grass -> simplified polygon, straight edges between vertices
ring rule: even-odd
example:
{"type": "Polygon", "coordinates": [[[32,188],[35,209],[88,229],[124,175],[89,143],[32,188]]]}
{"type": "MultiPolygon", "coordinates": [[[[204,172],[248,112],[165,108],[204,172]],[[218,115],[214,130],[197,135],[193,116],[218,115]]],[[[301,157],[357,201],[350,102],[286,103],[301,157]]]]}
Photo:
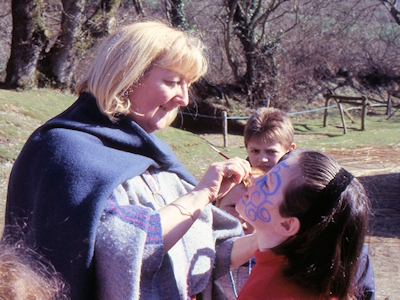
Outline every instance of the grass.
{"type": "MultiPolygon", "coordinates": [[[[2,224],[1,220],[4,213],[4,207],[6,196],[7,182],[13,163],[29,135],[39,126],[47,120],[63,111],[76,100],[76,96],[71,94],[64,94],[57,91],[44,89],[21,92],[0,90],[0,202],[0,229],[2,224]]],[[[400,112],[395,113],[388,121],[383,108],[379,111],[375,108],[375,114],[367,117],[366,130],[360,132],[360,117],[354,116],[356,124],[351,124],[347,118],[348,133],[343,136],[343,130],[337,109],[331,109],[327,127],[322,127],[322,112],[304,115],[296,115],[292,117],[295,129],[295,140],[298,147],[324,150],[373,146],[378,147],[400,147],[400,112]]],[[[180,160],[191,173],[198,179],[202,176],[211,162],[222,159],[214,152],[210,151],[209,142],[201,137],[186,131],[173,128],[168,128],[155,134],[170,145],[180,160]]],[[[231,157],[237,156],[245,157],[246,153],[243,147],[229,147],[222,150],[231,157]]]]}
{"type": "MultiPolygon", "coordinates": [[[[218,154],[210,149],[210,142],[203,138],[193,133],[170,127],[156,133],[157,136],[169,144],[179,159],[185,166],[191,174],[192,174],[198,179],[200,179],[207,169],[210,163],[223,159],[218,154]]],[[[223,151],[230,157],[245,157],[246,153],[245,148],[238,148],[225,148],[223,151]]],[[[223,138],[221,134],[221,139],[223,138]]]]}
{"type": "Polygon", "coordinates": [[[322,151],[326,150],[362,147],[400,147],[400,111],[389,118],[385,114],[385,108],[374,108],[373,112],[367,116],[366,123],[366,130],[361,131],[361,116],[353,115],[355,122],[353,125],[348,118],[344,118],[347,130],[347,134],[343,135],[343,129],[340,117],[337,109],[330,109],[330,113],[327,120],[328,125],[323,128],[323,117],[322,113],[316,114],[312,117],[304,118],[293,118],[295,130],[295,139],[299,138],[298,146],[305,148],[317,149],[322,151]]]}
{"type": "MultiPolygon", "coordinates": [[[[360,131],[361,121],[356,119],[356,124],[352,124],[346,119],[347,134],[344,135],[340,117],[338,113],[333,110],[328,117],[328,126],[322,127],[323,115],[319,114],[312,117],[292,118],[295,130],[295,140],[297,147],[302,148],[314,149],[323,151],[337,149],[348,149],[360,147],[391,147],[395,148],[400,147],[400,111],[386,121],[387,117],[383,114],[370,116],[367,117],[366,130],[360,131]]],[[[167,142],[173,149],[188,170],[198,179],[202,176],[211,162],[222,159],[217,155],[210,153],[209,142],[192,133],[172,128],[168,128],[155,134],[167,142]]],[[[228,147],[222,150],[231,157],[246,157],[246,150],[242,147],[228,147]]],[[[221,140],[224,138],[221,133],[221,140]]]]}
{"type": "Polygon", "coordinates": [[[57,91],[41,89],[24,92],[19,92],[4,90],[0,90],[0,163],[13,161],[21,150],[23,145],[33,130],[45,122],[45,121],[61,112],[72,104],[76,97],[70,94],[63,94],[57,91]]]}

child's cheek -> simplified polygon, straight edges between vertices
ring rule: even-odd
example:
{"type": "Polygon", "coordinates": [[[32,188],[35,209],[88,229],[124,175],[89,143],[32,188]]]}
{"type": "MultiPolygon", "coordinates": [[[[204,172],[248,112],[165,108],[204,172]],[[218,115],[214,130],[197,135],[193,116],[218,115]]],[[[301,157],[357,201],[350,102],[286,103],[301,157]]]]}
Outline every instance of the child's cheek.
{"type": "Polygon", "coordinates": [[[267,223],[271,221],[271,214],[269,209],[270,209],[272,205],[274,205],[273,203],[268,201],[264,201],[264,203],[259,206],[258,214],[257,215],[258,219],[262,221],[267,223]]]}
{"type": "Polygon", "coordinates": [[[254,222],[258,220],[260,220],[263,222],[270,222],[271,218],[270,219],[270,214],[268,208],[271,205],[273,205],[273,203],[267,200],[267,198],[261,193],[257,190],[250,194],[248,203],[244,203],[244,215],[250,220],[254,222]]]}

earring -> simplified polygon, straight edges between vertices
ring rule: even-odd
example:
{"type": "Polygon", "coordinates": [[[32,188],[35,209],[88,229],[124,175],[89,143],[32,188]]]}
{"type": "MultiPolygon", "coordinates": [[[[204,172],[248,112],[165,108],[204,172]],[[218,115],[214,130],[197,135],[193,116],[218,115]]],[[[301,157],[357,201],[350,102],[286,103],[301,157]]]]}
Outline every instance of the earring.
{"type": "Polygon", "coordinates": [[[129,95],[133,90],[132,91],[132,86],[131,86],[122,94],[127,97],[129,96],[129,95]]]}

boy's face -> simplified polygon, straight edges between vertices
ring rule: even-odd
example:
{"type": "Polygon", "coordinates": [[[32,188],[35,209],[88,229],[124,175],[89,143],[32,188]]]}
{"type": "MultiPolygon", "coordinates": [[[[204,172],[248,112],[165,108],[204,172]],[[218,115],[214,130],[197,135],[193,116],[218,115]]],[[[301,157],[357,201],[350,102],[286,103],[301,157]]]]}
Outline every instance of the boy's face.
{"type": "Polygon", "coordinates": [[[280,244],[282,238],[275,231],[276,226],[286,218],[280,216],[279,207],[284,198],[284,192],[288,183],[291,181],[294,166],[290,163],[290,159],[288,159],[275,166],[271,171],[264,175],[256,175],[251,177],[252,183],[248,188],[243,198],[237,203],[236,208],[237,212],[249,223],[255,228],[258,234],[262,234],[266,240],[270,239],[272,243],[278,239],[280,244]],[[290,164],[287,163],[288,160],[290,164]]]}
{"type": "Polygon", "coordinates": [[[280,158],[292,148],[294,144],[288,149],[279,143],[273,141],[263,142],[259,139],[253,138],[247,144],[246,148],[249,158],[252,167],[256,167],[261,169],[266,172],[272,169],[278,162],[280,158]]]}

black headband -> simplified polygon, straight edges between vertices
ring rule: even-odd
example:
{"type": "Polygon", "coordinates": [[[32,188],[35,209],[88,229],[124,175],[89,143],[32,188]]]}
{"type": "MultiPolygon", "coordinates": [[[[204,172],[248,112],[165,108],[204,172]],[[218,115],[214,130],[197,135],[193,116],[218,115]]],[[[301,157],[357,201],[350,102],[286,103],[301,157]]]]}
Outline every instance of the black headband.
{"type": "Polygon", "coordinates": [[[322,218],[324,224],[328,224],[331,220],[332,215],[335,211],[335,208],[338,204],[338,200],[343,191],[345,191],[348,186],[354,178],[352,174],[343,168],[342,167],[335,176],[318,194],[317,199],[320,199],[314,202],[306,213],[302,216],[301,221],[304,231],[310,226],[322,218]]]}
{"type": "Polygon", "coordinates": [[[320,193],[333,197],[336,200],[352,181],[354,179],[354,175],[353,175],[349,172],[343,168],[341,168],[337,174],[335,176],[328,184],[320,193]]]}

